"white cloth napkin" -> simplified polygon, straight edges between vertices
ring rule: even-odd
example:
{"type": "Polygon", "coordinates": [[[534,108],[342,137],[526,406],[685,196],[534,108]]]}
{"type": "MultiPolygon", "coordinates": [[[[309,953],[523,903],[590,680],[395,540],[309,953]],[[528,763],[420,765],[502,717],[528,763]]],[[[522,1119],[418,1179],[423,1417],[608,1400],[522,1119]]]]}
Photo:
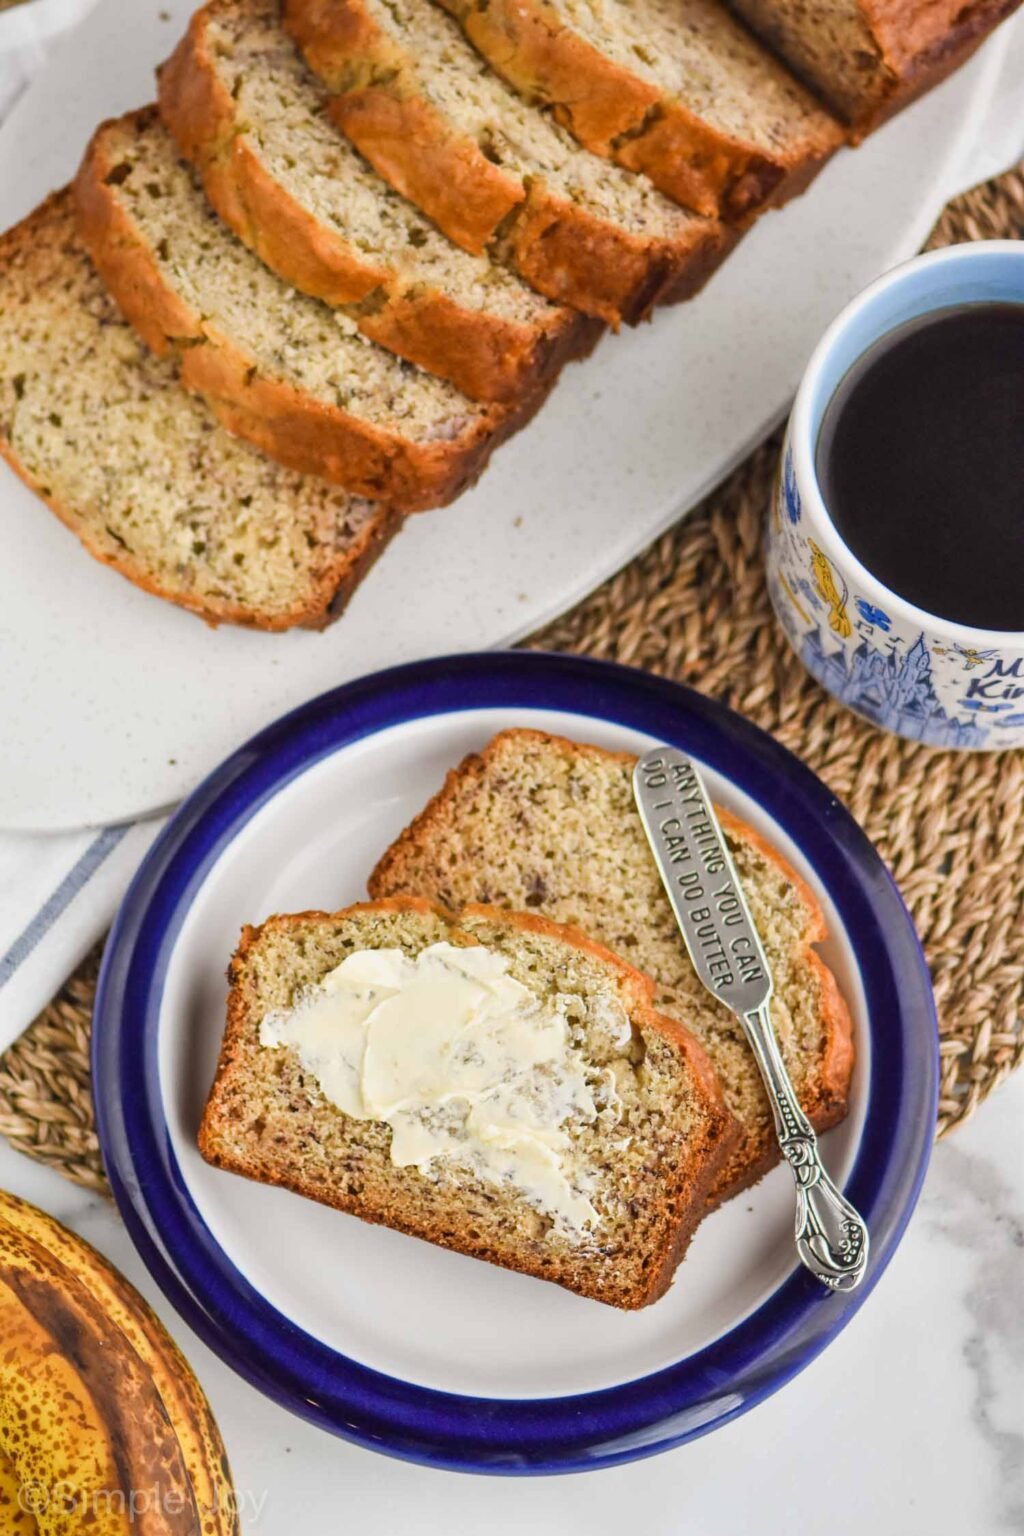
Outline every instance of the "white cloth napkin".
{"type": "Polygon", "coordinates": [[[44,1007],[111,922],[127,886],[164,821],[159,819],[67,835],[41,836],[0,833],[0,1050],[6,1047],[44,1007]]]}
{"type": "Polygon", "coordinates": [[[973,135],[966,135],[965,155],[957,171],[956,185],[948,190],[947,201],[978,184],[1002,173],[1019,162],[1024,152],[1024,13],[1007,24],[1009,41],[1000,75],[973,135]]]}
{"type": "MultiPolygon", "coordinates": [[[[163,822],[155,821],[59,836],[29,836],[0,833],[0,1051],[30,1023],[106,929],[134,873],[163,822]]],[[[1017,23],[1001,77],[946,195],[951,197],[1015,164],[1024,151],[1024,16],[1017,23]]],[[[95,0],[27,0],[26,4],[0,14],[0,119],[8,112],[23,87],[46,59],[46,40],[62,22],[71,23],[86,12],[95,0]]]]}

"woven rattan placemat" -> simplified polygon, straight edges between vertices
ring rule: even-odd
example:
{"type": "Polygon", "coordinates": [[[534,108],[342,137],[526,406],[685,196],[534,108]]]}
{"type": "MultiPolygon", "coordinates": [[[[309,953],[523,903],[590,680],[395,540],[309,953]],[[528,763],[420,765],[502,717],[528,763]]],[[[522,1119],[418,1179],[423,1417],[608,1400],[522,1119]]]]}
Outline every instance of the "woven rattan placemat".
{"type": "MultiPolygon", "coordinates": [[[[536,636],[529,644],[613,659],[689,683],[739,709],[803,758],[850,808],[889,863],[914,916],[931,965],[939,1008],[943,1065],[938,1135],[962,1121],[1024,1057],[1024,752],[1002,755],[941,753],[888,736],[859,721],[815,685],[785,644],[771,614],[763,578],[761,535],[778,442],[766,443],[696,511],[577,608],[536,636]]],[[[0,1132],[20,1149],[92,1189],[106,1189],[94,1128],[88,1062],[91,1010],[99,952],[88,958],[51,1004],[0,1061],[0,1132]]],[[[929,241],[930,246],[984,238],[1024,237],[1024,167],[968,193],[948,207],[929,241]]]]}

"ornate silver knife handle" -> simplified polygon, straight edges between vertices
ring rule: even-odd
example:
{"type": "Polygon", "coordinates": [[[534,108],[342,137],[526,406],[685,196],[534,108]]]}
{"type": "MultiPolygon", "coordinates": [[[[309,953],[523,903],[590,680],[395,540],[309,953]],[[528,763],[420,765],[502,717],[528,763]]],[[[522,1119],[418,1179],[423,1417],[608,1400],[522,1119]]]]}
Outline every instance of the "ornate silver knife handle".
{"type": "Polygon", "coordinates": [[[761,1007],[743,1017],[745,1031],[767,1087],[780,1148],[792,1171],[797,1191],[795,1238],[800,1260],[825,1284],[836,1290],[851,1290],[859,1284],[866,1266],[869,1244],[867,1228],[855,1208],[844,1198],[823,1166],[816,1134],[800,1107],[777,1045],[767,997],[761,1007]]]}
{"type": "Polygon", "coordinates": [[[634,793],[641,820],[693,965],[706,988],[740,1018],[768,1092],[780,1148],[794,1175],[797,1198],[795,1240],[800,1259],[826,1286],[839,1291],[853,1290],[862,1280],[868,1262],[869,1234],[862,1218],[836,1187],[823,1165],[815,1132],[800,1107],[774,1033],[769,1009],[773,988],[770,967],[710,797],[693,762],[676,748],[654,748],[638,761],[634,774],[634,793]]]}

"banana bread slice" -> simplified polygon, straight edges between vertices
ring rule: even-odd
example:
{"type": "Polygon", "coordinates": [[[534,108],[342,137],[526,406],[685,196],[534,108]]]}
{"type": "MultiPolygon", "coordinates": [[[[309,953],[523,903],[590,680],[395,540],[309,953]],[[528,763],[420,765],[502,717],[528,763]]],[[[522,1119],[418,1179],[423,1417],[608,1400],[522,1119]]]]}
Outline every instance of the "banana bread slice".
{"type": "Polygon", "coordinates": [[[273,630],[328,623],[402,520],[396,513],[273,464],[223,431],[200,400],[181,389],[173,363],[153,357],[110,300],[75,231],[70,190],[56,194],[20,225],[0,237],[0,452],[22,479],[49,504],[90,553],[144,589],[202,616],[212,624],[226,622],[273,630]]]}
{"type": "MultiPolygon", "coordinates": [[[[705,991],[690,963],[634,805],[631,781],[635,758],[531,731],[509,730],[496,736],[481,755],[467,758],[432,801],[382,858],[368,884],[374,898],[409,892],[455,906],[471,900],[538,910],[556,921],[575,924],[655,980],[657,1008],[691,1029],[708,1053],[743,1136],[715,1184],[714,1199],[720,1200],[759,1179],[779,1158],[770,1109],[753,1056],[735,1017],[705,991]]],[[[844,1117],[853,1062],[852,1023],[833,976],[812,946],[826,937],[825,919],[811,891],[773,848],[742,822],[722,811],[722,822],[775,975],[773,1017],[784,1057],[804,1109],[819,1131],[844,1117]]]]}
{"type": "Polygon", "coordinates": [[[779,204],[803,189],[843,140],[842,130],[800,82],[750,35],[717,0],[440,0],[492,66],[531,100],[548,105],[585,146],[647,176],[666,194],[701,214],[746,221],[767,203],[779,204]]]}
{"type": "Polygon", "coordinates": [[[652,1009],[652,983],[579,933],[534,916],[470,907],[456,917],[422,900],[402,898],[343,910],[274,917],[258,929],[246,928],[230,968],[227,1022],[218,1068],[199,1131],[199,1148],[210,1163],[503,1266],[551,1280],[594,1299],[630,1309],[646,1305],[665,1292],[705,1206],[705,1195],[735,1132],[704,1053],[687,1032],[652,1009]]]}
{"type": "Polygon", "coordinates": [[[446,503],[480,472],[492,450],[540,401],[540,390],[518,409],[469,401],[449,383],[418,370],[362,337],[351,318],[288,287],[227,229],[211,208],[154,109],[148,109],[100,126],[87,152],[75,185],[79,231],[111,293],[133,325],[158,354],[179,354],[183,383],[203,394],[224,426],[284,464],[409,511],[446,503]]]}
{"type": "Polygon", "coordinates": [[[728,0],[734,10],[852,129],[857,139],[955,70],[1004,18],[1016,10],[1021,0],[903,0],[897,5],[880,0],[728,0]]]}
{"type": "Polygon", "coordinates": [[[474,254],[490,248],[540,292],[613,324],[642,320],[657,302],[671,302],[694,294],[736,238],[716,222],[685,213],[645,180],[585,151],[556,122],[512,91],[465,40],[459,26],[428,0],[284,0],[285,24],[332,95],[329,110],[334,121],[388,182],[432,219],[453,241],[474,254]]]}
{"type": "Polygon", "coordinates": [[[160,75],[160,109],[183,154],[199,169],[207,196],[219,215],[277,274],[300,291],[345,309],[366,337],[451,382],[474,400],[514,401],[553,379],[564,362],[590,350],[600,333],[600,324],[538,295],[509,269],[453,245],[373,171],[326,117],[323,92],[280,27],[280,0],[214,0],[194,15],[187,34],[160,75]]]}

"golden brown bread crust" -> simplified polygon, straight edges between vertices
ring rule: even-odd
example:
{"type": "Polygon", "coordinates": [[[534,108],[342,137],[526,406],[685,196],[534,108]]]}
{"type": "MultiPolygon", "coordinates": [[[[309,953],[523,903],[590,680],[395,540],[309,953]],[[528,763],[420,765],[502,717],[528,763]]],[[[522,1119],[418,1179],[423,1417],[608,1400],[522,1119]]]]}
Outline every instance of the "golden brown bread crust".
{"type": "MultiPolygon", "coordinates": [[[[821,1026],[826,1044],[800,1094],[800,1103],[815,1129],[821,1132],[840,1122],[846,1115],[855,1054],[852,1019],[834,976],[813,947],[829,936],[824,914],[812,890],[776,848],[754,829],[726,809],[717,807],[724,829],[756,849],[782,872],[801,900],[806,917],[801,958],[814,971],[821,989],[821,1026]]],[[[519,729],[503,731],[478,754],[469,754],[458,767],[449,771],[442,787],[386,851],[370,875],[367,888],[372,897],[383,898],[398,890],[415,890],[415,876],[407,872],[410,864],[415,868],[421,848],[437,847],[451,823],[450,806],[466,778],[480,779],[507,738],[556,745],[559,749],[631,767],[636,763],[636,756],[574,742],[542,731],[519,729]]],[[[760,1154],[753,1158],[745,1143],[735,1143],[711,1189],[708,1201],[713,1207],[760,1180],[781,1158],[774,1136],[760,1154]]]]}
{"type": "Polygon", "coordinates": [[[329,109],[332,119],[387,181],[428,215],[457,244],[477,255],[497,239],[505,242],[517,270],[539,293],[615,325],[642,321],[656,304],[693,295],[731,248],[731,238],[715,220],[694,220],[677,241],[630,232],[555,191],[538,176],[525,185],[521,177],[489,161],[474,140],[454,127],[417,90],[414,65],[378,27],[359,0],[285,0],[285,24],[312,68],[332,93],[329,109]]]}
{"type": "Polygon", "coordinates": [[[308,601],[283,613],[261,613],[225,599],[207,598],[165,586],[127,553],[114,553],[100,545],[80,526],[73,511],[62,504],[19,461],[9,443],[0,436],[0,456],[20,478],[76,537],[93,559],[115,571],[142,590],[197,615],[214,629],[223,623],[269,632],[282,632],[292,628],[322,630],[340,616],[357,587],[404,522],[401,514],[382,506],[378,518],[364,529],[355,547],[335,560],[334,565],[321,577],[308,601]]]}
{"type": "Polygon", "coordinates": [[[283,23],[313,71],[330,90],[329,116],[394,188],[429,215],[451,240],[473,254],[481,254],[494,234],[527,194],[520,180],[489,161],[471,138],[456,131],[415,89],[415,74],[406,55],[377,25],[359,0],[340,5],[330,0],[284,0],[283,23]]]}
{"type": "Polygon", "coordinates": [[[504,234],[518,272],[541,293],[581,308],[588,307],[616,329],[620,321],[633,326],[650,317],[655,306],[679,302],[695,295],[733,248],[739,233],[711,221],[694,222],[689,237],[677,244],[653,237],[634,236],[567,199],[538,179],[530,183],[526,202],[504,234]]]}
{"type": "Polygon", "coordinates": [[[531,98],[550,103],[555,114],[586,147],[648,177],[662,192],[699,214],[744,223],[770,202],[780,204],[805,187],[843,140],[838,127],[809,136],[802,146],[768,156],[753,144],[714,127],[678,99],[666,97],[659,88],[600,51],[581,34],[572,30],[546,0],[439,0],[459,20],[469,39],[507,80],[531,98]]]}
{"type": "Polygon", "coordinates": [[[565,363],[590,351],[601,333],[600,324],[563,308],[529,324],[462,307],[440,290],[402,281],[401,274],[385,262],[369,260],[354,244],[316,219],[269,173],[255,149],[233,95],[219,73],[211,41],[208,6],[195,13],[185,37],[158,76],[160,113],[186,158],[198,168],[210,203],[239,237],[275,272],[297,289],[332,305],[356,304],[374,292],[380,302],[356,317],[361,330],[374,341],[430,372],[445,377],[471,399],[511,403],[552,381],[565,363]]]}
{"type": "Polygon", "coordinates": [[[258,929],[246,924],[227,974],[231,986],[227,1007],[227,1023],[216,1073],[196,1139],[201,1155],[212,1165],[292,1191],[367,1220],[504,1267],[554,1281],[582,1295],[630,1309],[646,1306],[664,1294],[706,1209],[708,1190],[734,1145],[738,1132],[724,1104],[714,1071],[698,1042],[680,1025],[658,1013],[653,1006],[654,983],[578,930],[529,913],[510,913],[474,903],[456,915],[421,897],[400,896],[354,905],[332,915],[316,911],[271,917],[258,929]],[[692,1088],[702,1101],[703,1126],[675,1188],[664,1193],[658,1260],[644,1275],[643,1283],[611,1296],[595,1290],[585,1268],[540,1266],[535,1255],[523,1250],[514,1257],[491,1247],[475,1228],[472,1215],[447,1221],[443,1227],[426,1219],[414,1200],[383,1211],[338,1186],[330,1191],[310,1184],[290,1166],[271,1168],[223,1150],[226,1093],[237,1074],[244,1072],[244,1041],[252,1029],[245,979],[248,955],[267,929],[300,928],[305,923],[387,912],[433,914],[453,926],[447,937],[456,944],[479,942],[453,925],[465,919],[478,918],[573,945],[616,971],[632,993],[631,1015],[642,1030],[662,1035],[685,1059],[692,1088]],[[673,1208],[682,1216],[670,1217],[673,1208]]]}
{"type": "Polygon", "coordinates": [[[456,132],[428,101],[404,90],[398,78],[353,88],[330,99],[328,110],[331,119],[394,188],[430,216],[451,241],[473,254],[481,255],[504,222],[526,198],[522,181],[490,162],[471,138],[456,132]]]}
{"type": "Polygon", "coordinates": [[[971,56],[994,28],[1017,10],[1022,0],[981,0],[964,5],[961,0],[946,0],[921,6],[908,18],[906,7],[893,5],[892,0],[860,0],[866,21],[878,40],[886,81],[885,88],[854,118],[852,138],[855,143],[947,77],[971,56]]]}
{"type": "MultiPolygon", "coordinates": [[[[826,1044],[813,1081],[804,1092],[802,1104],[816,1131],[822,1132],[839,1123],[847,1114],[849,1090],[855,1061],[855,1050],[852,1018],[834,975],[813,946],[826,941],[829,935],[826,919],[820,903],[807,883],[768,839],[724,807],[716,807],[723,828],[752,847],[777,868],[800,896],[806,917],[803,939],[803,961],[816,972],[821,993],[821,1018],[826,1044]]],[[[745,1181],[752,1184],[780,1159],[775,1147],[761,1171],[745,1181]]]]}
{"type": "MultiPolygon", "coordinates": [[[[545,0],[440,0],[446,9],[458,19],[470,41],[509,82],[530,97],[551,104],[554,114],[584,146],[648,177],[660,190],[687,208],[705,216],[744,221],[766,203],[790,172],[812,175],[842,140],[837,132],[834,143],[813,146],[813,169],[782,158],[770,159],[751,144],[725,136],[677,100],[665,98],[657,86],[626,69],[572,30],[545,0]]],[[[793,194],[787,186],[781,189],[780,202],[793,194]]]]}
{"type": "MultiPolygon", "coordinates": [[[[10,442],[0,433],[0,456],[76,537],[91,556],[123,576],[139,588],[199,616],[213,627],[226,623],[268,631],[281,631],[296,627],[322,629],[341,613],[352,593],[402,524],[402,516],[383,505],[357,538],[327,566],[305,602],[280,613],[260,613],[224,598],[206,597],[164,585],[128,551],[102,546],[81,523],[73,509],[65,505],[20,461],[10,442]]],[[[0,275],[12,260],[37,254],[44,245],[60,238],[67,222],[64,212],[71,195],[69,187],[54,193],[20,224],[0,236],[0,275]]]]}
{"type": "Polygon", "coordinates": [[[696,223],[680,243],[631,233],[561,195],[538,176],[528,184],[492,164],[469,138],[456,133],[423,98],[399,96],[392,81],[331,98],[330,116],[383,177],[425,212],[457,244],[476,254],[503,237],[516,269],[539,293],[596,317],[615,328],[647,319],[655,304],[695,293],[731,248],[721,225],[696,223]]]}
{"type": "Polygon", "coordinates": [[[855,84],[840,71],[829,78],[826,64],[817,54],[804,52],[802,40],[814,41],[814,10],[770,0],[763,9],[747,0],[729,0],[736,12],[757,35],[846,125],[849,142],[857,144],[882,123],[936,85],[966,61],[991,31],[1018,8],[1022,0],[935,0],[849,0],[857,15],[848,17],[851,36],[842,61],[847,65],[854,56],[860,65],[855,84]]]}
{"type": "Polygon", "coordinates": [[[188,30],[169,59],[158,71],[158,106],[164,122],[183,154],[200,172],[208,199],[227,224],[271,267],[301,290],[335,305],[359,302],[387,281],[390,269],[383,263],[377,263],[329,231],[285,193],[264,168],[246,136],[237,105],[219,74],[209,35],[208,6],[193,14],[188,30]]]}
{"type": "Polygon", "coordinates": [[[536,411],[544,396],[539,390],[517,410],[500,406],[485,407],[457,441],[414,442],[358,418],[342,409],[311,397],[281,379],[260,372],[250,357],[171,289],[162,274],[156,255],[118,198],[109,179],[117,163],[107,139],[126,123],[145,122],[151,108],[99,126],[89,146],[73,186],[79,233],[110,292],[129,321],[157,355],[178,354],[183,385],[203,395],[222,424],[281,463],[409,513],[448,503],[480,474],[495,447],[536,411]]]}
{"type": "Polygon", "coordinates": [[[446,378],[471,399],[509,405],[539,393],[542,401],[567,363],[588,356],[605,330],[602,321],[565,309],[541,324],[529,325],[460,307],[453,299],[438,290],[428,291],[419,285],[391,293],[389,300],[378,312],[360,317],[360,329],[372,340],[430,372],[446,378]]]}

